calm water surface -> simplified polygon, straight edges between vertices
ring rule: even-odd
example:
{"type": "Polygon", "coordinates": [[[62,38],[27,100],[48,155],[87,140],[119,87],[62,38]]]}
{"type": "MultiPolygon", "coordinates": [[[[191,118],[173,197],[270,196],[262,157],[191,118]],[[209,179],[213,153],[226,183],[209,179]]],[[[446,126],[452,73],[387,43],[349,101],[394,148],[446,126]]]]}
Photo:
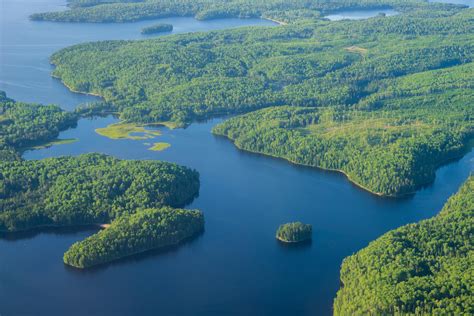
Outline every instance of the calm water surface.
{"type": "Polygon", "coordinates": [[[374,17],[382,13],[388,16],[393,16],[399,14],[397,11],[390,9],[371,9],[367,10],[348,10],[340,11],[326,16],[324,17],[332,21],[347,20],[345,19],[354,20],[358,20],[370,18],[374,17]]]}
{"type": "MultiPolygon", "coordinates": [[[[206,215],[206,233],[179,248],[147,254],[88,271],[79,271],[63,266],[62,256],[72,243],[92,234],[91,230],[41,232],[0,239],[0,315],[109,315],[321,315],[330,314],[332,301],[339,286],[339,267],[342,259],[390,229],[435,215],[450,195],[454,193],[474,168],[474,152],[438,170],[435,183],[410,197],[402,199],[385,199],[376,197],[351,185],[342,175],[294,166],[284,161],[238,151],[229,140],[213,136],[209,131],[220,119],[192,125],[188,129],[171,130],[160,128],[164,134],[148,141],[113,140],[97,135],[93,130],[118,121],[112,117],[81,120],[77,128],[61,133],[60,138],[78,138],[79,142],[24,153],[26,160],[94,152],[101,152],[125,159],[161,159],[196,168],[201,174],[200,196],[188,207],[201,209],[206,215]],[[301,247],[284,247],[273,238],[279,224],[295,220],[313,224],[314,236],[312,243],[301,247]],[[149,142],[169,142],[172,147],[162,152],[148,151],[149,142]]],[[[31,12],[45,10],[44,6],[56,7],[60,2],[0,0],[9,13],[2,10],[1,87],[11,96],[23,101],[55,102],[72,107],[89,98],[68,92],[61,84],[49,77],[48,55],[60,47],[85,40],[112,38],[137,38],[142,24],[112,25],[57,24],[28,22],[25,17],[31,12]]],[[[221,28],[247,23],[269,23],[236,20],[197,22],[192,19],[168,19],[178,31],[180,25],[187,30],[221,28]]]]}

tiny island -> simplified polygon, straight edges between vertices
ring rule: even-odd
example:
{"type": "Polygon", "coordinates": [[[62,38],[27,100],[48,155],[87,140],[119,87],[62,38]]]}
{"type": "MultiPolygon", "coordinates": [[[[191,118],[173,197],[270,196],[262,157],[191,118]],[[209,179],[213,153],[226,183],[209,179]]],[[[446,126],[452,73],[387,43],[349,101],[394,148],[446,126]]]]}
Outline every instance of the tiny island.
{"type": "Polygon", "coordinates": [[[280,241],[287,243],[294,243],[306,241],[311,239],[312,235],[312,225],[308,224],[304,224],[300,222],[291,222],[293,223],[288,223],[281,225],[278,229],[276,234],[276,238],[280,241]]]}
{"type": "Polygon", "coordinates": [[[145,27],[141,30],[141,34],[147,35],[152,34],[167,32],[171,32],[173,29],[173,25],[169,24],[159,23],[160,24],[156,24],[146,27],[145,27]]]}

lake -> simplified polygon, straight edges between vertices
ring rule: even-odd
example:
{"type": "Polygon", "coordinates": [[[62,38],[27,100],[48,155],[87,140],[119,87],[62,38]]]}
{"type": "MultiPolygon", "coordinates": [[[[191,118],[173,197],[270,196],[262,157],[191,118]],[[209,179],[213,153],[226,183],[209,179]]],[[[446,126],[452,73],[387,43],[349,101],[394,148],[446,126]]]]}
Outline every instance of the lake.
{"type": "Polygon", "coordinates": [[[393,16],[399,14],[398,12],[392,9],[370,9],[366,10],[346,10],[335,12],[324,17],[332,21],[347,20],[345,19],[352,20],[358,20],[370,18],[378,16],[380,14],[384,14],[387,16],[393,16]]]}
{"type": "MultiPolygon", "coordinates": [[[[39,315],[251,315],[331,315],[332,301],[339,286],[339,268],[342,260],[388,230],[435,215],[474,169],[474,152],[439,169],[434,183],[411,196],[401,199],[380,198],[359,189],[347,181],[341,174],[296,166],[281,160],[239,151],[229,140],[211,135],[210,129],[222,119],[193,124],[185,129],[169,130],[161,127],[162,135],[147,141],[112,140],[94,133],[95,129],[118,121],[112,117],[80,120],[77,128],[62,132],[59,138],[77,138],[78,142],[24,153],[26,160],[94,152],[100,152],[126,159],[156,159],[174,162],[197,169],[201,176],[200,196],[187,208],[197,208],[205,212],[206,230],[204,234],[178,248],[152,252],[87,271],[79,271],[63,265],[62,255],[71,244],[91,234],[96,230],[60,230],[33,232],[0,239],[0,315],[32,314],[39,315]],[[284,246],[275,240],[275,231],[281,223],[298,220],[313,224],[313,243],[298,247],[284,246]],[[171,147],[161,152],[147,150],[152,142],[169,142],[171,147]]],[[[59,48],[82,41],[121,38],[141,38],[140,28],[155,21],[124,24],[59,24],[27,21],[29,13],[57,8],[62,1],[34,1],[2,0],[2,36],[0,86],[8,95],[21,101],[54,102],[69,108],[92,98],[72,93],[51,77],[48,56],[59,48]]],[[[204,22],[182,18],[159,20],[173,23],[176,32],[214,29],[247,25],[274,25],[268,21],[254,20],[223,20],[204,22]]]]}

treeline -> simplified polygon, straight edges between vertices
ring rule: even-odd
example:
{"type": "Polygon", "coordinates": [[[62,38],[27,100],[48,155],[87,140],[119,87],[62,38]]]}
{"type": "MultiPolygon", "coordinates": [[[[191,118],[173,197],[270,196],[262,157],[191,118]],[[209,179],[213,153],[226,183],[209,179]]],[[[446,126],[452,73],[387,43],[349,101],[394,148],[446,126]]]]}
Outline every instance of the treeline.
{"type": "Polygon", "coordinates": [[[0,91],[0,160],[16,160],[20,159],[21,150],[26,147],[49,141],[57,137],[60,131],[76,126],[78,117],[75,114],[66,112],[54,105],[43,106],[43,105],[18,102],[8,98],[4,92],[0,91]]]}
{"type": "Polygon", "coordinates": [[[49,158],[45,160],[0,162],[0,231],[18,231],[45,226],[65,226],[107,223],[124,214],[134,213],[143,208],[159,208],[163,206],[182,207],[199,194],[199,175],[196,171],[170,163],[155,161],[125,161],[99,154],[87,154],[76,157],[49,158]]]}
{"type": "Polygon", "coordinates": [[[195,235],[204,230],[204,218],[201,212],[164,207],[160,209],[150,209],[142,210],[134,214],[127,214],[120,217],[113,221],[110,226],[96,234],[84,240],[73,244],[70,248],[64,255],[64,262],[69,265],[79,268],[86,268],[116,260],[131,255],[149,250],[178,244],[184,240],[195,235]]]}
{"type": "Polygon", "coordinates": [[[146,27],[144,27],[141,31],[142,34],[147,34],[145,35],[152,34],[153,34],[165,32],[171,32],[173,29],[173,25],[169,24],[166,24],[161,23],[153,25],[146,27]]]}
{"type": "Polygon", "coordinates": [[[428,7],[435,7],[455,8],[453,5],[428,4],[422,0],[343,0],[333,1],[317,0],[313,1],[301,0],[284,1],[280,0],[191,0],[174,1],[166,0],[146,0],[142,1],[136,0],[74,0],[69,2],[72,9],[64,11],[33,14],[30,19],[66,22],[125,22],[175,16],[193,16],[198,19],[205,20],[219,18],[235,17],[240,18],[257,18],[263,16],[292,21],[301,21],[309,18],[314,19],[325,13],[342,10],[359,9],[375,9],[392,8],[403,11],[411,11],[428,7]]]}
{"type": "Polygon", "coordinates": [[[383,87],[379,84],[380,80],[399,77],[409,74],[467,63],[473,61],[474,51],[473,24],[469,22],[474,14],[474,10],[463,10],[458,13],[436,18],[422,18],[412,15],[371,19],[367,21],[319,22],[315,24],[302,24],[276,28],[249,28],[207,33],[189,34],[138,42],[120,41],[111,41],[78,45],[60,51],[52,56],[52,62],[57,65],[54,73],[75,90],[100,94],[120,111],[123,119],[145,123],[170,120],[181,123],[220,115],[247,112],[264,107],[284,105],[307,106],[325,106],[354,105],[361,99],[383,87]]]}
{"type": "Polygon", "coordinates": [[[283,107],[265,109],[227,120],[214,128],[213,133],[228,137],[241,149],[283,158],[299,164],[343,171],[354,182],[372,192],[384,195],[394,196],[412,192],[421,186],[434,180],[436,168],[443,163],[465,153],[474,135],[474,99],[472,75],[473,63],[445,69],[430,71],[384,81],[390,88],[374,93],[357,104],[356,108],[336,107],[309,108],[283,107]]]}
{"type": "Polygon", "coordinates": [[[448,200],[440,214],[433,218],[392,230],[371,243],[365,248],[344,260],[341,270],[341,281],[343,285],[337,294],[334,304],[334,315],[362,315],[366,314],[381,315],[472,315],[474,311],[473,299],[474,295],[472,274],[474,265],[474,237],[473,233],[474,221],[474,177],[471,176],[456,194],[448,200]]]}

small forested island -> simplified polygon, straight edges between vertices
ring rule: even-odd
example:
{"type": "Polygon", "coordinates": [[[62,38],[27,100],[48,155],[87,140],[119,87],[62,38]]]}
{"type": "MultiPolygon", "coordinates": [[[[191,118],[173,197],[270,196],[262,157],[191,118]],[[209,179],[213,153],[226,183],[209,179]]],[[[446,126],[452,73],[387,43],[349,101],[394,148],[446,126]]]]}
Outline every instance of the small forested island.
{"type": "Polygon", "coordinates": [[[167,32],[171,32],[173,29],[173,25],[169,24],[161,23],[153,25],[146,27],[144,27],[141,31],[141,33],[146,35],[160,33],[167,32]]]}
{"type": "Polygon", "coordinates": [[[287,243],[294,243],[306,241],[312,239],[312,225],[308,224],[304,224],[300,222],[294,222],[290,223],[287,223],[279,226],[276,234],[276,238],[280,241],[287,243]]]}
{"type": "Polygon", "coordinates": [[[474,295],[473,269],[474,265],[474,176],[471,176],[455,195],[449,199],[440,213],[436,217],[390,231],[370,244],[365,248],[344,260],[341,269],[341,287],[334,302],[334,315],[472,315],[474,311],[473,299],[474,295]]]}
{"type": "Polygon", "coordinates": [[[133,214],[127,214],[120,217],[113,221],[110,226],[96,234],[84,240],[74,244],[69,248],[64,255],[64,263],[77,268],[88,268],[97,265],[107,263],[128,256],[153,249],[175,245],[196,234],[203,231],[204,227],[204,218],[202,213],[198,211],[178,209],[174,209],[167,207],[157,209],[145,209],[133,214]]]}

